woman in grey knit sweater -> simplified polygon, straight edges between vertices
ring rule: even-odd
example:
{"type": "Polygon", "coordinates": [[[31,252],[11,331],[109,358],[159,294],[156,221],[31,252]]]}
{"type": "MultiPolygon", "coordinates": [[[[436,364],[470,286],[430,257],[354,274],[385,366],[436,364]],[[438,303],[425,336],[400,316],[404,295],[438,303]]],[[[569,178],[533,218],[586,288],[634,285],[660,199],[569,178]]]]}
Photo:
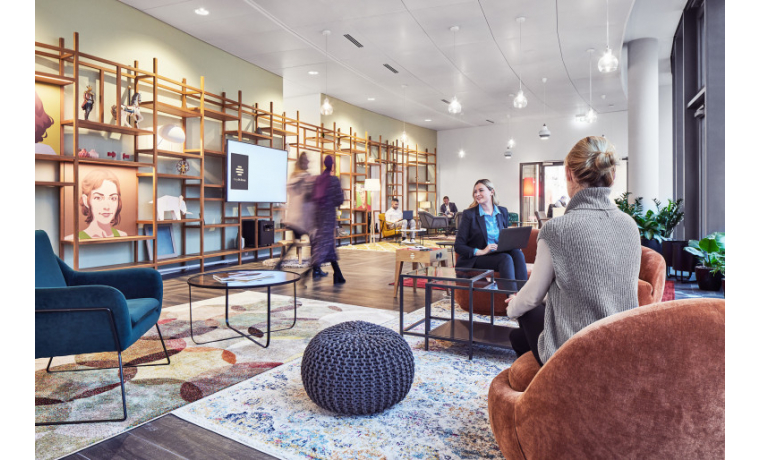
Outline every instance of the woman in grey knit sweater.
{"type": "Polygon", "coordinates": [[[641,255],[640,237],[636,224],[630,216],[620,211],[609,197],[617,163],[613,147],[605,138],[591,136],[578,141],[565,158],[565,168],[568,192],[571,199],[564,215],[550,220],[544,224],[539,234],[535,263],[529,280],[519,292],[507,299],[507,316],[518,319],[520,328],[512,331],[510,338],[514,349],[518,355],[531,351],[542,366],[560,347],[576,333],[593,322],[613,314],[638,307],[637,284],[641,255]]]}

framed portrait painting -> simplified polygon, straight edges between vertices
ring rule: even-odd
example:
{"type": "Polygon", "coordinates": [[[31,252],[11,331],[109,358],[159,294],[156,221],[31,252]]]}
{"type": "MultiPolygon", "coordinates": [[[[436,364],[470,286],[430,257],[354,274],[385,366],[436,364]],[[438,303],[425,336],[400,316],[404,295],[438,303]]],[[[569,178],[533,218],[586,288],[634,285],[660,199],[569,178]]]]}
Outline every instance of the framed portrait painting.
{"type": "MultiPolygon", "coordinates": [[[[80,241],[97,238],[115,238],[137,235],[137,177],[134,168],[112,167],[97,165],[79,165],[79,195],[76,199],[76,210],[74,206],[73,187],[65,187],[64,192],[64,239],[72,241],[74,234],[74,219],[79,219],[79,228],[78,237],[80,241]]],[[[64,172],[67,178],[73,178],[72,165],[67,165],[64,172]]]]}
{"type": "Polygon", "coordinates": [[[60,88],[56,86],[38,83],[35,83],[35,154],[42,154],[59,155],[61,143],[60,136],[60,126],[58,118],[60,117],[60,88]]]}

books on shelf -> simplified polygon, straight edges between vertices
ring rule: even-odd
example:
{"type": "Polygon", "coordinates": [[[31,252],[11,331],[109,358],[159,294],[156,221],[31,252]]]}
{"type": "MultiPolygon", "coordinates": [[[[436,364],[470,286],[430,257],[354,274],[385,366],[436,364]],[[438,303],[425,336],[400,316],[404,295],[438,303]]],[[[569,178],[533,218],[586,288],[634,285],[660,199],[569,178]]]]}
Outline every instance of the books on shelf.
{"type": "Polygon", "coordinates": [[[238,271],[236,272],[228,272],[221,276],[219,275],[213,275],[213,277],[216,281],[224,283],[231,282],[248,282],[271,277],[274,276],[266,272],[244,271],[238,271]]]}

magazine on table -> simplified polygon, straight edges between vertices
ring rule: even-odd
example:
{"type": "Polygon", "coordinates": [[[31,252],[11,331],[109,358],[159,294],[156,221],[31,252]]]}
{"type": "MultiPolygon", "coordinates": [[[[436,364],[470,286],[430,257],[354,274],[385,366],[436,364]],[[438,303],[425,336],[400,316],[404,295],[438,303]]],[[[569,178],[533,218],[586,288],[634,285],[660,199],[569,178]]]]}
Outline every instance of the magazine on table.
{"type": "Polygon", "coordinates": [[[213,275],[213,278],[217,281],[225,283],[230,282],[247,282],[271,277],[274,276],[266,272],[246,271],[239,271],[235,272],[227,272],[225,276],[213,275]]]}

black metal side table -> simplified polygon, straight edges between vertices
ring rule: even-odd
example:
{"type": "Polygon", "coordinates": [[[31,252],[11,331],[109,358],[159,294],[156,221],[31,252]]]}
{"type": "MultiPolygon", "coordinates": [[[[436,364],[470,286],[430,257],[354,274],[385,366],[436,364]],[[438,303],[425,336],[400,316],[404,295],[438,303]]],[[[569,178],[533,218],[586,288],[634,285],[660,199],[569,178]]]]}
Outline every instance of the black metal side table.
{"type": "Polygon", "coordinates": [[[231,272],[221,272],[197,275],[188,279],[189,297],[191,339],[197,344],[205,344],[234,339],[244,337],[265,349],[270,345],[271,333],[289,329],[295,326],[297,318],[296,306],[297,302],[296,283],[302,278],[299,274],[287,271],[275,270],[254,270],[264,276],[250,281],[238,281],[226,282],[218,281],[214,276],[224,278],[229,276],[231,272]],[[225,322],[228,328],[240,335],[203,342],[196,342],[193,332],[192,307],[192,287],[208,289],[225,290],[225,322]],[[229,321],[229,291],[234,290],[263,288],[267,287],[267,314],[266,341],[262,343],[254,339],[252,335],[244,333],[232,326],[229,321]],[[293,323],[288,327],[271,331],[271,287],[287,284],[293,284],[293,323]]]}
{"type": "Polygon", "coordinates": [[[469,344],[469,360],[473,355],[473,344],[479,344],[503,348],[511,348],[509,333],[514,328],[494,324],[494,311],[493,304],[497,293],[510,295],[517,292],[526,282],[520,281],[494,278],[493,270],[477,269],[462,269],[442,267],[428,267],[403,274],[401,278],[408,277],[415,280],[420,278],[429,280],[425,286],[425,317],[404,329],[403,322],[403,289],[400,302],[401,314],[401,334],[420,336],[425,338],[425,350],[428,350],[429,338],[469,344]],[[469,318],[465,320],[455,318],[455,303],[453,293],[451,297],[450,317],[432,317],[431,301],[432,289],[436,287],[450,289],[463,289],[469,291],[469,318]],[[475,292],[491,293],[491,309],[490,322],[474,321],[473,300],[475,292]],[[410,331],[423,322],[425,323],[424,333],[410,331]],[[443,321],[440,325],[432,328],[432,320],[443,321]]]}

